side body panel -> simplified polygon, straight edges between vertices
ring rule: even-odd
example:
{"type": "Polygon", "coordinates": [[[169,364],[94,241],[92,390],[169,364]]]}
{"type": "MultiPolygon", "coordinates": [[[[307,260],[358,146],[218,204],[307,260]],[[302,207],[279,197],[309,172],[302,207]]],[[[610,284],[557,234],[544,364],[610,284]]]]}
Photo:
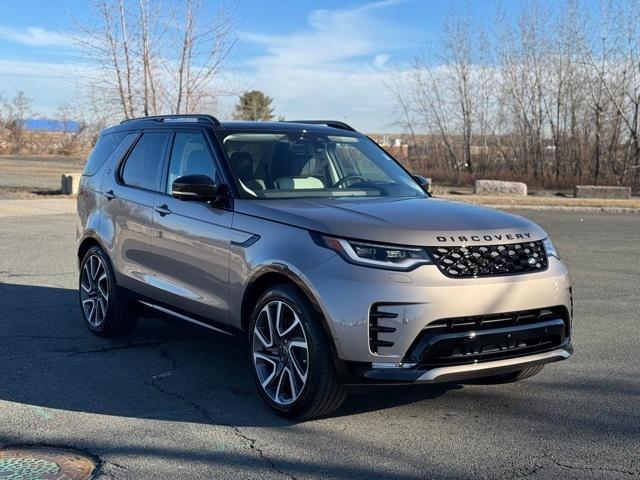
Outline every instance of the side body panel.
{"type": "Polygon", "coordinates": [[[151,294],[153,290],[149,288],[149,280],[153,273],[153,263],[150,248],[150,242],[153,218],[153,204],[155,193],[120,185],[113,174],[104,177],[102,189],[105,192],[113,192],[115,198],[103,200],[100,235],[114,268],[117,283],[122,286],[146,295],[151,294]]]}
{"type": "Polygon", "coordinates": [[[77,199],[76,235],[77,247],[87,237],[96,237],[100,227],[101,212],[103,197],[100,188],[102,174],[90,176],[82,176],[80,183],[77,199]]]}
{"type": "Polygon", "coordinates": [[[153,273],[153,261],[150,244],[153,222],[153,209],[156,192],[122,184],[118,177],[118,172],[124,156],[113,156],[106,165],[101,187],[104,198],[102,205],[99,236],[112,262],[118,284],[124,287],[144,295],[153,295],[153,289],[149,283],[153,273]]]}
{"type": "Polygon", "coordinates": [[[121,160],[138,137],[136,133],[131,133],[119,144],[102,166],[92,175],[82,175],[80,182],[77,200],[77,209],[76,234],[78,245],[86,238],[89,237],[95,238],[103,245],[105,240],[102,229],[104,213],[103,209],[107,201],[103,189],[103,178],[112,174],[115,165],[121,160]]]}
{"type": "Polygon", "coordinates": [[[182,201],[167,195],[157,194],[155,198],[155,206],[170,210],[170,214],[161,214],[155,211],[151,250],[154,261],[154,271],[150,281],[155,290],[154,295],[161,301],[206,318],[222,323],[229,323],[228,289],[230,232],[233,215],[231,211],[213,207],[206,203],[182,201]]]}

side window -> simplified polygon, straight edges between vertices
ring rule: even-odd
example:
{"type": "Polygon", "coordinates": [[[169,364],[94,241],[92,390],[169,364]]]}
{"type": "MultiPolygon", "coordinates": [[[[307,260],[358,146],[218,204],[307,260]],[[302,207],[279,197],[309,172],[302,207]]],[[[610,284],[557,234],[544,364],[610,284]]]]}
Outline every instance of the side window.
{"type": "Polygon", "coordinates": [[[102,166],[122,141],[128,134],[128,132],[119,132],[100,136],[89,157],[83,172],[83,175],[90,176],[95,174],[102,166]]]}
{"type": "Polygon", "coordinates": [[[205,175],[215,180],[216,176],[215,163],[207,147],[205,139],[201,133],[177,132],[175,136],[170,158],[169,173],[167,179],[166,192],[171,192],[171,188],[174,181],[178,178],[185,175],[196,174],[205,175]]]}
{"type": "Polygon", "coordinates": [[[144,133],[126,160],[122,173],[122,179],[125,184],[132,186],[150,190],[158,190],[164,150],[169,134],[162,132],[152,132],[148,133],[144,133]]]}

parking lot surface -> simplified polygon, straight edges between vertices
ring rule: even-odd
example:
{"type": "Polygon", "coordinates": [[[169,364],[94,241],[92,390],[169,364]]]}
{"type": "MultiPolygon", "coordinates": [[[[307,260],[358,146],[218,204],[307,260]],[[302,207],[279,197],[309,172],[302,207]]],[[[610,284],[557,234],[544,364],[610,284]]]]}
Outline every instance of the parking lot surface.
{"type": "Polygon", "coordinates": [[[77,301],[74,215],[17,215],[0,218],[0,445],[43,445],[83,450],[99,460],[98,478],[297,478],[367,479],[460,478],[637,478],[640,472],[640,216],[545,212],[525,213],[548,230],[571,270],[575,284],[574,356],[570,360],[549,366],[535,378],[506,386],[452,385],[365,389],[355,391],[336,414],[329,418],[304,422],[285,421],[270,412],[259,397],[252,382],[243,343],[166,318],[143,318],[129,336],[113,340],[94,337],[83,326],[77,301]]]}

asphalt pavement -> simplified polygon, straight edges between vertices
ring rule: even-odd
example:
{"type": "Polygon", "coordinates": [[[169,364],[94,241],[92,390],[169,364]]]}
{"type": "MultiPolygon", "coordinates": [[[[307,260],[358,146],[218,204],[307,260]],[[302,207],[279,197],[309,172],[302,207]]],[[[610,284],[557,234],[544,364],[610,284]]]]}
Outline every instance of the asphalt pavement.
{"type": "Polygon", "coordinates": [[[98,478],[155,478],[208,479],[262,478],[401,479],[426,478],[583,478],[623,479],[640,477],[640,216],[583,214],[571,212],[526,212],[548,230],[571,270],[575,284],[574,356],[570,360],[548,366],[540,375],[519,383],[498,386],[454,385],[365,389],[354,392],[335,415],[321,420],[294,422],[281,419],[267,409],[254,388],[242,342],[166,318],[143,318],[129,336],[114,340],[96,338],[84,328],[77,303],[77,274],[75,256],[75,220],[73,215],[19,215],[0,217],[0,445],[44,445],[78,449],[94,456],[99,463],[98,478]]]}

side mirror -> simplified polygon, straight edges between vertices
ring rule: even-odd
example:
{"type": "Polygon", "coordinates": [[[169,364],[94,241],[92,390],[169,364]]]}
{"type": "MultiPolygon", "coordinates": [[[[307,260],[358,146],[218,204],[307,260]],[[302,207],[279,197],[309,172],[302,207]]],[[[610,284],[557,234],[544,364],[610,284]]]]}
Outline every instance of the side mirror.
{"type": "Polygon", "coordinates": [[[213,179],[205,175],[186,175],[176,179],[172,184],[172,196],[181,200],[205,202],[213,201],[218,198],[218,187],[213,179]]]}
{"type": "Polygon", "coordinates": [[[417,175],[413,175],[415,180],[419,185],[427,194],[431,195],[431,189],[432,183],[430,178],[425,177],[417,175]]]}

